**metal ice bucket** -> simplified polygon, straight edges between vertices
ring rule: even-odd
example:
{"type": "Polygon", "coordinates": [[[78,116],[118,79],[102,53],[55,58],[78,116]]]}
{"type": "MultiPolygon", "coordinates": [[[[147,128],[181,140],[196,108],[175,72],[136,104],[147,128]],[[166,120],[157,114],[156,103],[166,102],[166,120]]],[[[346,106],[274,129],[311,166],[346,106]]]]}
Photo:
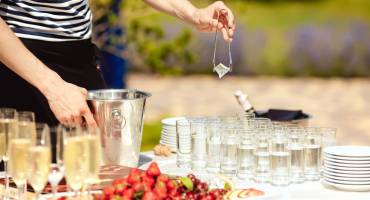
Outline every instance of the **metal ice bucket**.
{"type": "Polygon", "coordinates": [[[109,90],[96,90],[88,92],[88,103],[101,132],[102,154],[102,165],[120,165],[132,167],[137,167],[138,165],[141,144],[143,123],[143,118],[146,99],[152,94],[136,90],[107,89],[109,90]]]}

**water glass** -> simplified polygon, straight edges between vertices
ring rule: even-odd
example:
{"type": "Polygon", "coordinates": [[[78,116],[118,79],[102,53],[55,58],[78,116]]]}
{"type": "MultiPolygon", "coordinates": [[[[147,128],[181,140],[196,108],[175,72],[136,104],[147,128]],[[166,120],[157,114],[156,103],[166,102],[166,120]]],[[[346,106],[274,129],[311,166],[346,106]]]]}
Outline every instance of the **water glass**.
{"type": "Polygon", "coordinates": [[[292,126],[288,127],[288,148],[290,152],[291,156],[291,161],[290,178],[292,183],[301,183],[305,181],[304,172],[304,150],[305,134],[305,130],[301,127],[295,126],[292,126]]]}
{"type": "Polygon", "coordinates": [[[290,170],[291,160],[290,153],[288,149],[288,138],[287,136],[285,127],[280,125],[274,125],[273,136],[272,134],[271,143],[271,158],[270,162],[271,172],[271,183],[272,185],[283,186],[289,185],[290,181],[290,170]]]}
{"type": "Polygon", "coordinates": [[[256,144],[255,157],[256,167],[254,179],[257,183],[266,183],[270,182],[270,134],[272,130],[271,120],[264,118],[255,118],[257,119],[253,119],[253,123],[252,126],[256,136],[256,144]]]}
{"type": "Polygon", "coordinates": [[[237,150],[239,141],[237,128],[235,128],[231,125],[230,124],[227,126],[224,125],[224,127],[220,129],[222,130],[221,137],[221,173],[226,174],[224,175],[232,176],[236,175],[238,167],[237,150]]]}
{"type": "Polygon", "coordinates": [[[49,170],[50,172],[51,157],[50,130],[47,124],[39,123],[36,125],[34,138],[31,139],[31,143],[28,149],[28,165],[27,178],[29,183],[30,183],[36,194],[35,199],[39,199],[40,195],[48,180],[49,170]]]}
{"type": "Polygon", "coordinates": [[[252,179],[254,174],[255,168],[255,156],[254,156],[256,148],[256,141],[255,135],[253,129],[248,129],[244,128],[239,131],[239,137],[240,141],[238,145],[237,153],[238,163],[238,172],[237,174],[239,178],[244,180],[248,180],[252,179]]]}
{"type": "Polygon", "coordinates": [[[304,171],[306,180],[312,181],[316,181],[320,179],[321,158],[322,144],[322,136],[321,132],[319,128],[307,127],[306,129],[305,127],[306,135],[304,146],[304,171]]]}
{"type": "Polygon", "coordinates": [[[12,135],[16,134],[17,130],[18,130],[17,121],[18,120],[17,116],[17,112],[15,109],[9,108],[0,108],[0,158],[3,162],[4,164],[5,178],[5,191],[4,198],[7,199],[8,197],[9,182],[8,169],[8,162],[9,158],[8,151],[9,141],[12,136],[12,135]]]}
{"type": "Polygon", "coordinates": [[[192,161],[192,170],[199,172],[203,172],[205,169],[207,162],[207,151],[206,142],[207,136],[205,126],[205,118],[198,118],[196,119],[190,119],[191,144],[192,151],[191,149],[192,155],[191,157],[192,161]]]}
{"type": "Polygon", "coordinates": [[[212,173],[216,173],[220,171],[221,155],[221,132],[220,128],[221,128],[220,120],[217,118],[215,119],[208,119],[206,124],[207,140],[207,164],[206,168],[208,172],[212,173]]]}
{"type": "Polygon", "coordinates": [[[190,169],[191,167],[191,152],[192,148],[191,147],[191,140],[190,123],[188,119],[184,119],[180,120],[177,120],[176,123],[177,146],[177,160],[176,162],[178,167],[181,168],[190,169]]]}
{"type": "Polygon", "coordinates": [[[335,146],[336,144],[336,128],[323,127],[319,128],[319,129],[322,135],[322,145],[323,149],[330,146],[335,146]]]}

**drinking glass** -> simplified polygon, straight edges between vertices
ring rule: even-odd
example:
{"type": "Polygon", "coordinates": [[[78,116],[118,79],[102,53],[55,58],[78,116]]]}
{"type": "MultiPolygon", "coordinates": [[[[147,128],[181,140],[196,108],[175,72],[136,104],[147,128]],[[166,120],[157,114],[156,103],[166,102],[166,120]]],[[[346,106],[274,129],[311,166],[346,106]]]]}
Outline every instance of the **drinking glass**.
{"type": "Polygon", "coordinates": [[[36,139],[36,128],[35,119],[35,115],[33,112],[27,111],[19,111],[18,114],[18,128],[20,133],[29,134],[31,134],[31,139],[34,140],[36,139]]]}
{"type": "Polygon", "coordinates": [[[237,153],[238,163],[238,176],[240,179],[249,180],[253,177],[255,169],[255,156],[254,156],[256,148],[256,141],[255,135],[253,129],[249,128],[244,128],[239,131],[239,135],[240,141],[238,145],[237,153]]]}
{"type": "Polygon", "coordinates": [[[24,128],[19,122],[18,131],[10,137],[9,142],[8,150],[9,158],[9,172],[18,189],[18,195],[19,199],[24,199],[24,195],[26,190],[27,177],[29,168],[28,161],[29,156],[28,151],[31,146],[33,140],[32,136],[32,132],[36,132],[32,128],[36,127],[32,127],[24,128]]]}
{"type": "Polygon", "coordinates": [[[182,119],[176,121],[176,125],[177,143],[177,160],[176,162],[178,167],[188,169],[192,168],[191,167],[191,140],[190,123],[188,119],[182,119]]]}
{"type": "Polygon", "coordinates": [[[255,182],[260,183],[266,183],[270,182],[270,134],[272,130],[272,125],[270,120],[266,118],[257,118],[253,119],[252,127],[255,132],[256,140],[255,160],[256,164],[255,177],[254,175],[255,182]]]}
{"type": "Polygon", "coordinates": [[[8,163],[9,159],[8,150],[9,141],[12,136],[16,134],[18,128],[17,125],[17,112],[15,109],[9,108],[0,108],[0,158],[3,162],[4,164],[5,178],[5,191],[4,198],[7,199],[8,197],[9,182],[8,169],[8,163]]]}
{"type": "Polygon", "coordinates": [[[48,180],[52,188],[53,198],[53,199],[57,199],[56,195],[59,182],[61,181],[64,175],[63,153],[64,144],[63,141],[63,133],[62,135],[63,126],[61,125],[56,126],[58,127],[54,127],[52,132],[55,134],[55,148],[56,146],[55,154],[56,152],[55,159],[56,157],[55,163],[50,164],[50,172],[48,178],[48,180]]]}
{"type": "Polygon", "coordinates": [[[336,144],[336,128],[324,127],[320,127],[319,129],[322,135],[322,145],[323,149],[330,146],[335,146],[336,144]]]}
{"type": "Polygon", "coordinates": [[[216,173],[220,171],[220,166],[221,146],[221,129],[220,131],[221,126],[219,118],[216,118],[212,119],[208,119],[206,124],[207,138],[207,171],[211,173],[216,173]]]}
{"type": "Polygon", "coordinates": [[[200,172],[204,171],[207,163],[207,157],[206,142],[207,136],[205,128],[205,119],[203,118],[192,118],[194,119],[190,119],[190,127],[191,139],[192,157],[191,155],[192,163],[192,170],[200,172]]]}
{"type": "Polygon", "coordinates": [[[27,177],[28,181],[34,190],[36,194],[35,199],[40,199],[40,195],[48,180],[48,176],[50,171],[51,157],[50,129],[47,124],[41,123],[36,124],[35,138],[32,138],[31,143],[28,149],[28,168],[27,177]]]}
{"type": "Polygon", "coordinates": [[[305,133],[304,129],[301,127],[295,126],[291,126],[289,127],[288,128],[288,148],[290,152],[291,156],[291,168],[290,172],[291,182],[294,183],[301,183],[305,181],[304,172],[304,151],[305,133]]]}
{"type": "Polygon", "coordinates": [[[88,196],[90,196],[90,193],[92,185],[95,184],[99,183],[99,170],[101,162],[101,147],[100,132],[98,128],[84,128],[84,134],[86,143],[87,163],[88,166],[87,171],[87,176],[85,182],[87,186],[88,190],[88,196]]]}
{"type": "Polygon", "coordinates": [[[224,175],[232,176],[236,175],[238,166],[237,153],[238,143],[239,141],[237,129],[235,126],[228,125],[221,128],[222,131],[221,136],[221,173],[226,174],[224,175]]]}
{"type": "Polygon", "coordinates": [[[306,129],[305,127],[306,135],[304,147],[304,171],[306,180],[312,181],[316,181],[320,179],[321,156],[322,146],[322,135],[320,129],[312,127],[307,127],[306,129]]]}
{"type": "Polygon", "coordinates": [[[285,186],[289,185],[290,181],[289,175],[291,162],[290,153],[288,149],[288,138],[286,132],[286,128],[283,126],[279,124],[274,124],[273,129],[273,134],[271,140],[271,158],[270,162],[271,170],[271,183],[272,185],[281,186],[285,186]]]}
{"type": "Polygon", "coordinates": [[[81,189],[83,188],[86,178],[88,174],[88,154],[86,146],[86,139],[80,127],[64,127],[62,131],[63,131],[63,155],[65,171],[65,176],[67,183],[68,187],[72,189],[75,193],[75,197],[80,197],[78,194],[81,189]]]}

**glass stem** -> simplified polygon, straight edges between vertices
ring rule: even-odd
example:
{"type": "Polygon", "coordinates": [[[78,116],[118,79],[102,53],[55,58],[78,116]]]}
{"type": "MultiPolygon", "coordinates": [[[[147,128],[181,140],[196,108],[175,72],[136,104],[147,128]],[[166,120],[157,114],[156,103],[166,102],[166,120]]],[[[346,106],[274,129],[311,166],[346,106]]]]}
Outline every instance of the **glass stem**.
{"type": "Polygon", "coordinates": [[[24,198],[24,190],[25,186],[24,185],[20,185],[19,187],[18,185],[18,200],[23,200],[24,198]]]}
{"type": "Polygon", "coordinates": [[[35,196],[35,200],[39,200],[40,198],[41,191],[35,191],[36,195],[35,196]]]}
{"type": "Polygon", "coordinates": [[[57,190],[57,186],[53,184],[52,185],[52,189],[53,199],[57,199],[56,196],[57,190]]]}
{"type": "Polygon", "coordinates": [[[3,160],[4,162],[5,179],[5,192],[4,196],[5,198],[3,199],[8,199],[9,182],[8,172],[7,165],[7,161],[3,160]]]}

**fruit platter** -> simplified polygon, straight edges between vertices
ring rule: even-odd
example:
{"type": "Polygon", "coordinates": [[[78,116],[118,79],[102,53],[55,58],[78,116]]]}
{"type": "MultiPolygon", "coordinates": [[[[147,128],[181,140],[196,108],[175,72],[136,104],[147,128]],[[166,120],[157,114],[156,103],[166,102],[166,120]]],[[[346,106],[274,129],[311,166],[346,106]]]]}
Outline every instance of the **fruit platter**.
{"type": "MultiPolygon", "coordinates": [[[[160,172],[157,162],[152,162],[146,171],[135,168],[131,169],[128,175],[114,180],[111,185],[107,186],[102,189],[102,193],[93,195],[93,200],[172,200],[228,200],[251,199],[254,197],[263,196],[265,192],[253,188],[243,189],[234,189],[232,183],[226,179],[226,181],[223,188],[210,188],[206,182],[202,181],[193,174],[189,174],[186,176],[169,176],[160,172]]],[[[65,196],[58,199],[61,200],[67,199],[65,196]]]]}

